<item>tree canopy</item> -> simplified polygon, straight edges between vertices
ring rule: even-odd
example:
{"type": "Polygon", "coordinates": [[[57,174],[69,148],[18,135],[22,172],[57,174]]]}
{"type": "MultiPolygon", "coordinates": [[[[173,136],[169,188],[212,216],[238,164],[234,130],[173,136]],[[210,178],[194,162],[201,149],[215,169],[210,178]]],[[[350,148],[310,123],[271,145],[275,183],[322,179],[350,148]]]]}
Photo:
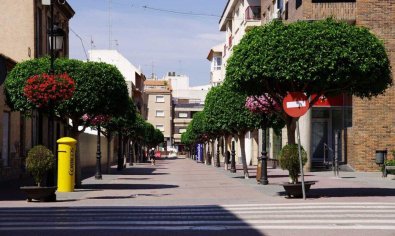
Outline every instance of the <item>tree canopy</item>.
{"type": "MultiPolygon", "coordinates": [[[[82,117],[85,113],[91,116],[99,115],[118,116],[124,112],[128,102],[128,94],[126,84],[122,75],[116,67],[108,64],[97,62],[84,62],[77,60],[63,58],[55,60],[55,74],[67,73],[75,82],[75,91],[71,99],[64,101],[54,108],[56,113],[63,117],[69,117],[73,122],[73,130],[83,123],[82,117]]],[[[23,92],[24,87],[28,78],[35,75],[49,72],[50,63],[49,58],[45,57],[44,58],[34,59],[22,62],[17,64],[10,73],[5,83],[5,91],[7,102],[11,109],[23,112],[28,112],[36,107],[35,105],[28,101],[23,92]]]]}
{"type": "MultiPolygon", "coordinates": [[[[383,93],[392,83],[390,63],[382,42],[365,28],[358,27],[331,19],[311,22],[299,21],[288,25],[277,20],[263,26],[253,28],[244,36],[238,45],[234,47],[234,51],[227,63],[225,84],[229,85],[234,91],[244,91],[249,95],[267,95],[269,99],[273,99],[277,104],[281,104],[287,92],[302,92],[309,96],[314,94],[319,95],[310,101],[312,105],[322,95],[329,96],[344,93],[361,97],[372,97],[383,93]]],[[[286,121],[288,132],[288,143],[295,143],[294,135],[296,119],[288,116],[282,109],[273,112],[286,121]]]]}

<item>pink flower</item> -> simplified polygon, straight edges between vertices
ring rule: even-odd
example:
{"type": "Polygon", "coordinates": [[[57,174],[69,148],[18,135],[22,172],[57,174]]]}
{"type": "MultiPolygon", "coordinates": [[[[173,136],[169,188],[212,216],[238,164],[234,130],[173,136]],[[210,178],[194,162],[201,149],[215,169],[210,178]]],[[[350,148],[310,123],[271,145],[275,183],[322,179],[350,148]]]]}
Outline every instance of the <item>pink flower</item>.
{"type": "Polygon", "coordinates": [[[110,120],[110,116],[106,115],[101,115],[91,116],[87,114],[84,114],[82,117],[83,120],[89,124],[95,126],[100,125],[109,121],[110,120]]]}
{"type": "Polygon", "coordinates": [[[245,106],[248,110],[254,113],[264,113],[266,114],[271,113],[277,110],[280,110],[280,106],[267,94],[259,96],[251,96],[247,97],[246,101],[245,106]]]}

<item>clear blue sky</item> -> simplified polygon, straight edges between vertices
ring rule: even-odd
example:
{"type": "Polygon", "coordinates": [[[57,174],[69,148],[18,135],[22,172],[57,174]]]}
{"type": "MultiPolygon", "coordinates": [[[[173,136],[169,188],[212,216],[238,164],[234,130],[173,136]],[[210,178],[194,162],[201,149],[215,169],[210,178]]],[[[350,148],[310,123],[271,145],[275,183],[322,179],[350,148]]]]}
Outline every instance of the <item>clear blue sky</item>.
{"type": "MultiPolygon", "coordinates": [[[[190,76],[191,85],[209,84],[209,63],[206,58],[211,47],[225,41],[225,35],[218,30],[218,21],[228,0],[112,0],[112,40],[112,47],[120,52],[136,66],[140,66],[147,77],[151,75],[152,69],[160,78],[170,70],[190,76]],[[193,14],[213,15],[215,16],[197,16],[193,14]],[[169,12],[174,11],[189,14],[179,14],[169,12]]],[[[91,49],[91,36],[94,43],[94,49],[109,49],[109,0],[67,0],[76,12],[70,23],[70,28],[82,37],[86,50],[91,49]]],[[[80,40],[70,31],[70,58],[86,59],[80,40]]]]}

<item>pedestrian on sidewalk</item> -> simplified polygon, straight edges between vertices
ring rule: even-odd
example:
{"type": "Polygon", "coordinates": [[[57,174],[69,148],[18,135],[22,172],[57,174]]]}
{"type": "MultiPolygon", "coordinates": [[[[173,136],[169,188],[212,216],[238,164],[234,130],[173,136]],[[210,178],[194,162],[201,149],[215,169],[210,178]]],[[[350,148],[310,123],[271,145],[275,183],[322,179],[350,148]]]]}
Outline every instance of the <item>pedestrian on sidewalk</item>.
{"type": "Polygon", "coordinates": [[[151,165],[155,165],[155,149],[153,148],[151,148],[149,152],[149,157],[151,161],[151,165]]]}

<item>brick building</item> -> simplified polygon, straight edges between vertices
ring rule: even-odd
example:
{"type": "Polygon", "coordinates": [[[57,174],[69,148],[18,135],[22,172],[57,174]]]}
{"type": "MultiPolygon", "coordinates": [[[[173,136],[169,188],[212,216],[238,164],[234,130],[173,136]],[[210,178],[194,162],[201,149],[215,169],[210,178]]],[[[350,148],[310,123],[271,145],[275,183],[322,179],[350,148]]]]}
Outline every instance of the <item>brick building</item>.
{"type": "MultiPolygon", "coordinates": [[[[274,18],[279,18],[290,22],[300,20],[317,20],[330,17],[348,22],[348,23],[366,27],[372,31],[375,35],[383,41],[390,59],[392,68],[395,66],[395,6],[394,1],[390,0],[273,0],[261,0],[262,24],[266,23],[274,18]]],[[[342,161],[358,171],[374,171],[380,169],[374,160],[376,150],[388,150],[391,158],[390,151],[395,149],[395,112],[393,104],[395,92],[392,86],[382,95],[372,99],[361,99],[354,97],[352,99],[352,110],[346,108],[346,120],[343,115],[341,141],[342,161]]],[[[314,121],[314,116],[321,110],[313,108],[310,115],[310,120],[306,122],[311,125],[314,121]]],[[[329,143],[333,137],[333,128],[328,127],[325,135],[329,136],[325,138],[329,143]]],[[[312,133],[317,131],[313,124],[310,128],[312,133]]],[[[326,109],[333,113],[334,109],[331,107],[326,109]]],[[[342,112],[344,112],[344,103],[342,107],[342,112]]],[[[329,122],[334,122],[332,118],[329,122]]]]}

